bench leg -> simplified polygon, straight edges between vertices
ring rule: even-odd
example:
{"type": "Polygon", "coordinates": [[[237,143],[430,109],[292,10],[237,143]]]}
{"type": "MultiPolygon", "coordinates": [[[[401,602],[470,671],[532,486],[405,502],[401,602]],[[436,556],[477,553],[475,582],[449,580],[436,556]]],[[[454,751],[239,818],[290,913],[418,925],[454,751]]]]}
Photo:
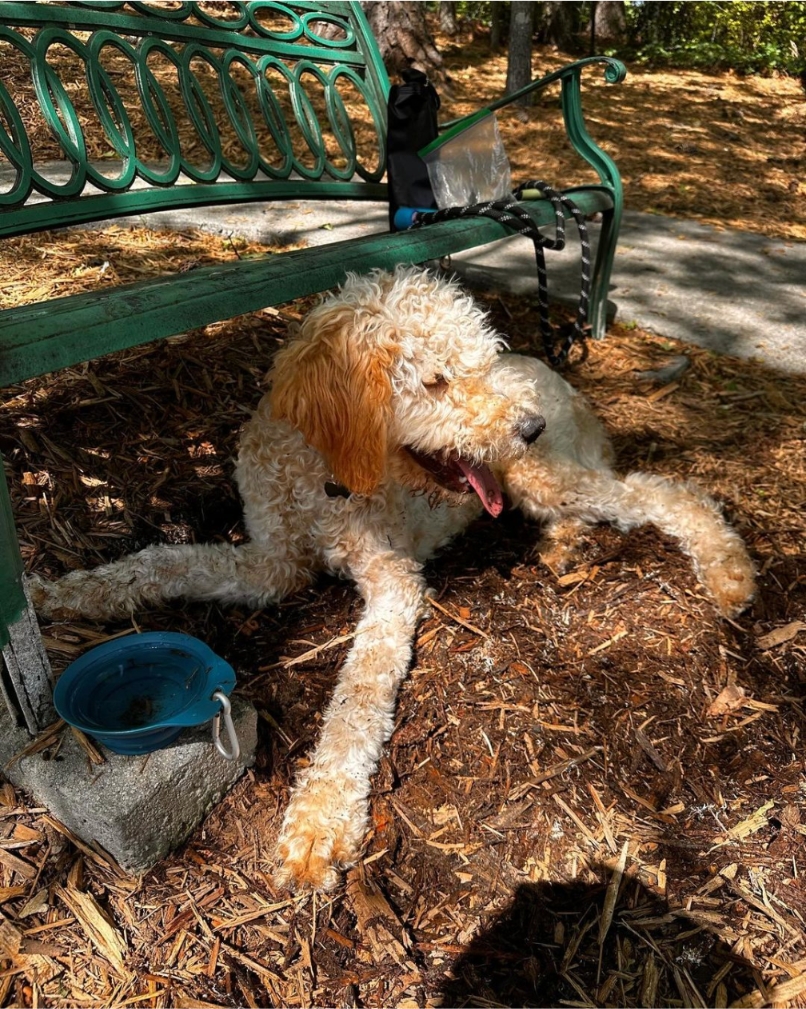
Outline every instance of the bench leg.
{"type": "Polygon", "coordinates": [[[599,340],[605,337],[607,327],[608,296],[611,276],[620,226],[620,208],[615,208],[603,213],[603,216],[591,287],[589,319],[592,339],[599,340]]]}
{"type": "Polygon", "coordinates": [[[18,546],[4,470],[0,460],[0,647],[3,651],[0,666],[0,690],[14,719],[23,724],[33,736],[57,718],[52,702],[52,674],[34,611],[23,585],[23,565],[18,546]]]}

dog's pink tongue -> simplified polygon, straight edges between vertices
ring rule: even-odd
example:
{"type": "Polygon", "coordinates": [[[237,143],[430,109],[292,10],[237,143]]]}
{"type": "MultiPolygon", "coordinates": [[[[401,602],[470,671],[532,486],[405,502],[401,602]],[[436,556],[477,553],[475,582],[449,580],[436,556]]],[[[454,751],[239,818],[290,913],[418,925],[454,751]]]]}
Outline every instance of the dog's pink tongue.
{"type": "Polygon", "coordinates": [[[459,459],[458,463],[465,477],[476,492],[485,508],[493,517],[497,517],[502,512],[504,504],[502,492],[493,474],[485,464],[473,465],[463,459],[459,459]]]}

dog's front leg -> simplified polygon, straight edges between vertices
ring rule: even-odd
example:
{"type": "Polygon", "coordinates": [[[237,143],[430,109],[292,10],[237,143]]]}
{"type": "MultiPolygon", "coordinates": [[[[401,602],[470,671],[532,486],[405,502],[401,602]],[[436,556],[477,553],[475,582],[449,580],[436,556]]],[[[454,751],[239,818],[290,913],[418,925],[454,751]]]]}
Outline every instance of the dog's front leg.
{"type": "Polygon", "coordinates": [[[355,863],[367,828],[370,781],[393,727],[396,695],[411,662],[414,635],[423,603],[424,584],[418,563],[389,550],[349,565],[365,602],[365,609],[356,629],[354,644],[341,669],[336,689],[325,713],[320,738],[309,766],[301,773],[294,788],[278,841],[278,882],[297,888],[331,889],[338,880],[338,869],[355,863]]]}
{"type": "Polygon", "coordinates": [[[650,474],[630,473],[620,479],[608,469],[587,468],[568,458],[540,456],[538,452],[532,452],[509,465],[504,475],[506,489],[512,501],[528,515],[539,520],[574,520],[590,523],[608,521],[623,531],[648,523],[676,539],[683,550],[693,560],[696,573],[723,615],[733,617],[743,611],[753,597],[755,584],[755,571],[741,537],[727,524],[714,500],[692,486],[650,474]]]}

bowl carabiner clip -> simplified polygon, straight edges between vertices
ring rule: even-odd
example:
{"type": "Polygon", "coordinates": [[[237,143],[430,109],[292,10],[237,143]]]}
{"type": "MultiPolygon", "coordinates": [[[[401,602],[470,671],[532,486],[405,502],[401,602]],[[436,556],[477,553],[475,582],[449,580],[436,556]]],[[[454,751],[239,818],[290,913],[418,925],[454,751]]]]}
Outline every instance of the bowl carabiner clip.
{"type": "Polygon", "coordinates": [[[228,760],[235,761],[240,757],[240,746],[231,713],[232,707],[229,697],[222,690],[218,690],[213,693],[212,698],[220,702],[222,710],[215,715],[212,722],[212,735],[214,744],[221,756],[228,760]],[[220,737],[220,721],[223,714],[223,717],[231,750],[227,750],[220,737]]]}

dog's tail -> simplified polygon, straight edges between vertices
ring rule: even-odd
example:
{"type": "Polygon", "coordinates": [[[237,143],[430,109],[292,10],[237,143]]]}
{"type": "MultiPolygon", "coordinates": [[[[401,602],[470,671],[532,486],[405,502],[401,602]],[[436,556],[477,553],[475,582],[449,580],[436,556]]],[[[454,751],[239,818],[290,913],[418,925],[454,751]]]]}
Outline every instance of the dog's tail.
{"type": "Polygon", "coordinates": [[[588,469],[566,460],[538,460],[533,456],[512,467],[506,476],[507,490],[515,503],[531,516],[542,520],[574,517],[589,523],[608,522],[625,531],[644,524],[651,524],[677,541],[684,552],[691,557],[698,577],[714,598],[721,612],[727,616],[736,615],[746,607],[754,595],[755,570],[741,538],[725,521],[717,504],[692,484],[672,481],[656,475],[632,473],[621,479],[608,470],[588,469]]]}
{"type": "Polygon", "coordinates": [[[307,580],[307,574],[288,557],[273,554],[265,548],[249,543],[239,546],[221,544],[153,546],[114,562],[89,571],[75,571],[54,582],[47,582],[34,575],[29,580],[29,591],[37,612],[53,620],[81,616],[99,620],[129,615],[142,606],[180,598],[246,603],[258,607],[278,599],[307,580]]]}

